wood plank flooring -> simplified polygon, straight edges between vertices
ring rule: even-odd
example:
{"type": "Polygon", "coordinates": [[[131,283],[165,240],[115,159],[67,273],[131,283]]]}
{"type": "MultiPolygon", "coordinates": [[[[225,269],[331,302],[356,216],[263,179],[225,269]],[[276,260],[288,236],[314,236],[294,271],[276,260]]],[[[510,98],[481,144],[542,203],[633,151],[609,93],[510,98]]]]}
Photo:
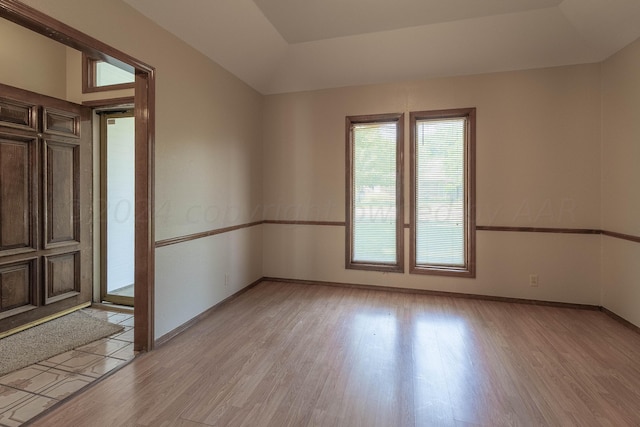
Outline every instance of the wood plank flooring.
{"type": "Polygon", "coordinates": [[[211,315],[155,351],[142,356],[108,378],[34,422],[33,426],[350,426],[640,426],[640,335],[600,312],[467,299],[331,287],[264,282],[222,306],[211,315]]]}

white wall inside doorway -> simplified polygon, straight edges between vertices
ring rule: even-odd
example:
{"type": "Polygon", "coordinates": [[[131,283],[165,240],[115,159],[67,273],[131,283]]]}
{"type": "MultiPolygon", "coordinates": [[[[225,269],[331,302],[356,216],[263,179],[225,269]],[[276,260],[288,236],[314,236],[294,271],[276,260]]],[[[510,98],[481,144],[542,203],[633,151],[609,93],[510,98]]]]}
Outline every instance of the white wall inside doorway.
{"type": "Polygon", "coordinates": [[[107,171],[107,204],[106,208],[107,220],[107,292],[111,293],[119,289],[132,285],[134,281],[135,184],[134,140],[135,136],[134,117],[115,117],[107,119],[107,145],[106,149],[107,171]]]}

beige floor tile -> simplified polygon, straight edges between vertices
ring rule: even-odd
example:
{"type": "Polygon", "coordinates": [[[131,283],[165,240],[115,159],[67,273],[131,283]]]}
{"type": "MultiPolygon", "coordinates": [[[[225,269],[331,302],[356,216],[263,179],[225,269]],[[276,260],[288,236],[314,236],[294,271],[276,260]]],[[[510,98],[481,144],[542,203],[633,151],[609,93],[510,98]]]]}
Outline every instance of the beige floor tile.
{"type": "Polygon", "coordinates": [[[127,327],[125,327],[125,331],[119,334],[111,336],[110,338],[118,340],[125,341],[131,343],[134,341],[134,332],[133,328],[131,328],[127,330],[127,327]]]}
{"type": "Polygon", "coordinates": [[[47,363],[47,366],[55,367],[55,368],[69,372],[78,372],[103,359],[105,356],[96,355],[80,351],[74,350],[39,363],[47,363]]]}
{"type": "Polygon", "coordinates": [[[8,410],[0,413],[0,424],[10,427],[17,427],[21,425],[58,402],[54,399],[47,398],[42,396],[30,395],[30,397],[22,400],[8,410]]]}
{"type": "Polygon", "coordinates": [[[79,351],[71,351],[71,357],[66,356],[64,361],[62,357],[58,358],[59,363],[52,366],[60,370],[89,376],[95,378],[97,378],[115,368],[125,362],[125,360],[116,358],[102,356],[79,351]]]}
{"type": "Polygon", "coordinates": [[[116,323],[116,324],[127,320],[131,318],[133,318],[133,316],[129,314],[119,313],[111,313],[108,317],[108,321],[111,323],[116,323]]]}
{"type": "Polygon", "coordinates": [[[78,347],[77,350],[97,355],[108,356],[117,351],[127,346],[128,344],[127,342],[119,340],[115,340],[107,338],[102,339],[81,347],[78,347]]]}
{"type": "Polygon", "coordinates": [[[71,350],[60,354],[40,362],[38,362],[38,365],[50,367],[53,367],[70,359],[73,358],[76,352],[75,350],[71,350]]]}
{"type": "Polygon", "coordinates": [[[0,413],[4,413],[10,409],[28,398],[28,397],[32,395],[23,391],[8,387],[0,386],[0,413]]]}
{"type": "Polygon", "coordinates": [[[33,378],[46,371],[51,368],[47,367],[38,365],[33,365],[13,372],[0,377],[0,384],[8,386],[15,388],[22,389],[21,385],[29,381],[33,378]]]}
{"type": "Polygon", "coordinates": [[[97,378],[102,376],[126,362],[126,360],[119,359],[110,357],[103,357],[103,358],[81,369],[76,369],[76,373],[97,378]]]}
{"type": "Polygon", "coordinates": [[[93,382],[95,378],[52,368],[24,382],[19,386],[20,390],[43,395],[60,400],[66,397],[70,394],[93,382]]]}
{"type": "Polygon", "coordinates": [[[45,396],[59,400],[61,400],[65,398],[88,385],[96,379],[94,378],[79,374],[60,371],[52,368],[51,370],[35,378],[35,380],[44,375],[48,376],[50,382],[46,388],[41,388],[37,393],[45,396]]]}
{"type": "Polygon", "coordinates": [[[132,315],[131,317],[120,322],[119,323],[120,325],[133,327],[134,325],[134,318],[132,315]]]}
{"type": "Polygon", "coordinates": [[[127,343],[126,346],[115,352],[109,355],[109,357],[125,360],[129,360],[135,357],[135,356],[137,352],[134,352],[134,347],[133,343],[127,343]]]}

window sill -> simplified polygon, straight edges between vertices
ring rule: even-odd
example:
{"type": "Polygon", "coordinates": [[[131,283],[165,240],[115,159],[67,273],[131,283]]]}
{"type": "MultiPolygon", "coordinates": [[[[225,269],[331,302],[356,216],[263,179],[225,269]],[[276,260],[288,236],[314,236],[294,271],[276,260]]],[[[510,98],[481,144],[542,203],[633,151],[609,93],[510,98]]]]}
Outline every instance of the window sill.
{"type": "Polygon", "coordinates": [[[394,265],[371,263],[356,263],[352,262],[346,264],[346,269],[360,270],[371,271],[385,272],[398,273],[404,273],[404,268],[399,265],[394,265]]]}
{"type": "Polygon", "coordinates": [[[430,266],[412,265],[410,268],[410,274],[436,275],[443,276],[448,276],[468,278],[476,278],[475,269],[466,267],[457,267],[435,266],[430,266]]]}

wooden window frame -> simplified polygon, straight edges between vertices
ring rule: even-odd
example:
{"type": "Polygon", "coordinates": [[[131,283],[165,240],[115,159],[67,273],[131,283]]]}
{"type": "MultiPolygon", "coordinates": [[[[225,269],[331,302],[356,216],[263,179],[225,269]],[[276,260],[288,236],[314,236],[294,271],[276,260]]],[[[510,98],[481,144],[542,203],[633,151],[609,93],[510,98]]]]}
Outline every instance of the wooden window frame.
{"type": "Polygon", "coordinates": [[[135,82],[110,85],[98,86],[96,83],[96,64],[99,62],[106,62],[100,59],[93,58],[83,53],[82,56],[82,93],[89,93],[128,89],[133,89],[135,86],[135,82]]]}
{"type": "Polygon", "coordinates": [[[476,274],[476,232],[475,228],[476,222],[475,206],[476,190],[476,169],[475,162],[476,140],[476,108],[462,108],[456,109],[410,112],[410,177],[411,181],[410,188],[410,273],[475,278],[476,274]],[[464,153],[464,166],[465,184],[464,193],[465,245],[465,265],[461,267],[436,265],[416,264],[416,210],[417,206],[416,195],[417,164],[416,157],[416,125],[418,120],[433,119],[444,119],[446,118],[467,118],[467,124],[464,153]]]}
{"type": "Polygon", "coordinates": [[[345,264],[347,269],[365,270],[404,273],[404,267],[404,146],[404,113],[389,113],[391,114],[347,116],[345,122],[346,156],[346,224],[345,235],[346,239],[345,264]],[[392,123],[396,123],[396,262],[392,264],[369,262],[363,262],[353,261],[353,193],[353,149],[352,126],[356,124],[383,123],[392,123]]]}

